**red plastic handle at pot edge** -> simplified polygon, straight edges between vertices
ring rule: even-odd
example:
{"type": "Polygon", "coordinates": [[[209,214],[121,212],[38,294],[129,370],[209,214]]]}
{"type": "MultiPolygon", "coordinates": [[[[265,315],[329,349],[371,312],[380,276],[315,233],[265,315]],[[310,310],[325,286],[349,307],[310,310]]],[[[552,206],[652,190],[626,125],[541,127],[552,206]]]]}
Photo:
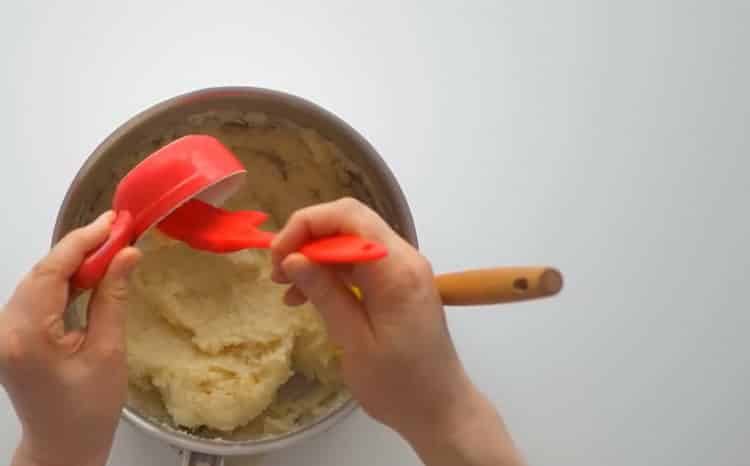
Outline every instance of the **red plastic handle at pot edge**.
{"type": "Polygon", "coordinates": [[[106,241],[93,252],[89,253],[72,278],[71,283],[74,288],[82,290],[93,288],[103,277],[110,263],[116,254],[132,242],[134,234],[134,224],[132,215],[126,211],[119,211],[113,223],[109,236],[106,241]]]}

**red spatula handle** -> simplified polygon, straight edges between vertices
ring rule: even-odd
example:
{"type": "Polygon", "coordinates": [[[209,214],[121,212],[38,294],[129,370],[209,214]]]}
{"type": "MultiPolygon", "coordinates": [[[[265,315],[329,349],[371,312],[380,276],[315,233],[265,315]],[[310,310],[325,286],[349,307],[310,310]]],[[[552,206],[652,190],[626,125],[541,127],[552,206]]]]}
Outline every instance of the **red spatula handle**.
{"type": "MultiPolygon", "coordinates": [[[[212,205],[194,198],[176,210],[159,224],[159,229],[170,237],[184,242],[193,248],[216,253],[228,253],[251,248],[269,248],[275,234],[256,228],[265,221],[268,215],[258,211],[229,211],[212,205]]],[[[309,259],[315,262],[332,264],[355,263],[376,260],[386,256],[387,252],[385,247],[373,241],[367,240],[355,235],[344,234],[317,239],[304,245],[299,251],[309,259]]]]}
{"type": "Polygon", "coordinates": [[[71,279],[71,283],[74,288],[81,290],[93,288],[103,277],[110,263],[116,254],[130,243],[133,239],[133,218],[129,212],[125,211],[119,211],[112,225],[110,234],[106,241],[98,248],[89,254],[71,279]]]}
{"type": "Polygon", "coordinates": [[[380,244],[373,241],[367,240],[355,235],[349,235],[344,234],[326,237],[309,242],[302,246],[299,251],[309,259],[314,262],[330,264],[336,264],[357,263],[377,260],[387,256],[387,249],[380,244]]]}

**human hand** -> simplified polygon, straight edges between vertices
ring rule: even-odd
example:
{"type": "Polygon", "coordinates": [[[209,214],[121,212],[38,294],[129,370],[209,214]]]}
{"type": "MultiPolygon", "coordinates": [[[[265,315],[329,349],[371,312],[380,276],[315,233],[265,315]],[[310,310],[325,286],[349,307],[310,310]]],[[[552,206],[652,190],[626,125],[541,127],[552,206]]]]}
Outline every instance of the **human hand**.
{"type": "Polygon", "coordinates": [[[32,270],[21,282],[0,314],[0,382],[8,392],[23,429],[22,439],[12,463],[16,466],[36,465],[41,466],[71,465],[100,466],[106,462],[127,388],[127,374],[124,331],[128,277],[141,255],[135,248],[126,248],[115,257],[98,287],[93,291],[88,310],[88,325],[86,329],[65,332],[63,314],[71,295],[69,281],[87,253],[103,242],[109,233],[115,214],[108,212],[89,225],[67,234],[32,270]]]}
{"type": "Polygon", "coordinates": [[[343,349],[341,362],[343,377],[353,395],[370,415],[398,432],[409,442],[427,465],[520,465],[522,461],[493,406],[473,385],[466,374],[450,337],[443,308],[429,261],[398,235],[372,210],[352,199],[344,199],[303,209],[292,216],[272,244],[273,279],[280,283],[293,283],[284,298],[288,305],[299,305],[309,299],[318,309],[326,322],[330,339],[343,349]],[[388,257],[375,262],[333,267],[312,263],[295,251],[309,240],[339,233],[356,234],[381,243],[388,249],[388,257]],[[352,284],[362,291],[362,299],[358,300],[349,289],[352,284]]]}
{"type": "Polygon", "coordinates": [[[424,423],[440,422],[454,400],[463,396],[469,385],[449,335],[441,302],[435,287],[429,262],[391,229],[378,215],[352,198],[311,207],[296,212],[279,233],[272,245],[274,267],[273,278],[280,283],[293,283],[285,298],[288,305],[302,304],[308,298],[316,305],[325,319],[331,340],[343,349],[341,361],[344,379],[355,397],[372,417],[400,432],[418,429],[424,423]],[[304,243],[316,238],[338,233],[356,234],[381,243],[389,250],[388,256],[378,261],[351,266],[325,267],[311,262],[295,251],[304,243]],[[347,285],[354,285],[362,291],[362,300],[358,301],[347,285]]]}

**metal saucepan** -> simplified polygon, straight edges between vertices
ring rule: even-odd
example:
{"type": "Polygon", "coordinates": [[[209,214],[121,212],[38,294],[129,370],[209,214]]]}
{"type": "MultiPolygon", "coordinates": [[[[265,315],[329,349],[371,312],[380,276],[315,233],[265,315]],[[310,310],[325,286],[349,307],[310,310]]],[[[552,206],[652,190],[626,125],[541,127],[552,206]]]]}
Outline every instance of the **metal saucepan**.
{"type": "MultiPolygon", "coordinates": [[[[359,198],[377,211],[396,231],[413,244],[417,243],[416,232],[409,208],[397,181],[382,159],[370,144],[344,121],[313,103],[291,95],[271,90],[248,87],[225,87],[201,90],[176,97],[158,104],[133,117],[102,142],[87,159],[72,182],[58,214],[52,240],[53,244],[72,229],[87,223],[112,205],[112,197],[117,183],[140,161],[138,154],[147,155],[170,141],[163,138],[164,133],[195,116],[209,112],[234,111],[264,114],[287,120],[301,127],[314,129],[337,146],[348,160],[359,168],[360,175],[352,174],[352,187],[359,198]]],[[[260,439],[235,441],[203,438],[191,435],[143,415],[130,405],[124,407],[122,417],[144,433],[184,450],[184,464],[222,464],[223,456],[259,454],[286,447],[326,430],[342,420],[357,407],[355,400],[348,399],[326,415],[289,433],[260,439]]]]}

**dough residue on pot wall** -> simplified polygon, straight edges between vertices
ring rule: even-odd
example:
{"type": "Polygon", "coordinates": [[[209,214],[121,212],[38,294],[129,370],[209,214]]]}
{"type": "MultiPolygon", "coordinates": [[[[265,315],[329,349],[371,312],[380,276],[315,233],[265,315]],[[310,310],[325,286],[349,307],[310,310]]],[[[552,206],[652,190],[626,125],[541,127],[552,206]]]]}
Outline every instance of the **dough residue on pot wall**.
{"type": "MultiPolygon", "coordinates": [[[[131,406],[152,415],[164,414],[173,425],[224,437],[275,434],[291,430],[303,423],[328,411],[345,394],[340,378],[337,351],[329,341],[322,320],[313,305],[290,308],[281,303],[285,288],[270,281],[270,258],[267,251],[248,250],[222,256],[193,250],[156,232],[150,232],[139,242],[145,257],[132,277],[127,330],[129,378],[131,386],[131,406]]],[[[246,116],[239,121],[236,116],[206,114],[195,118],[157,142],[163,144],[183,134],[199,132],[217,137],[237,155],[249,171],[245,187],[225,204],[231,209],[259,209],[272,214],[267,227],[277,229],[293,211],[300,207],[360,193],[351,187],[351,167],[346,167],[336,147],[313,131],[266,120],[263,116],[246,116]]]]}

